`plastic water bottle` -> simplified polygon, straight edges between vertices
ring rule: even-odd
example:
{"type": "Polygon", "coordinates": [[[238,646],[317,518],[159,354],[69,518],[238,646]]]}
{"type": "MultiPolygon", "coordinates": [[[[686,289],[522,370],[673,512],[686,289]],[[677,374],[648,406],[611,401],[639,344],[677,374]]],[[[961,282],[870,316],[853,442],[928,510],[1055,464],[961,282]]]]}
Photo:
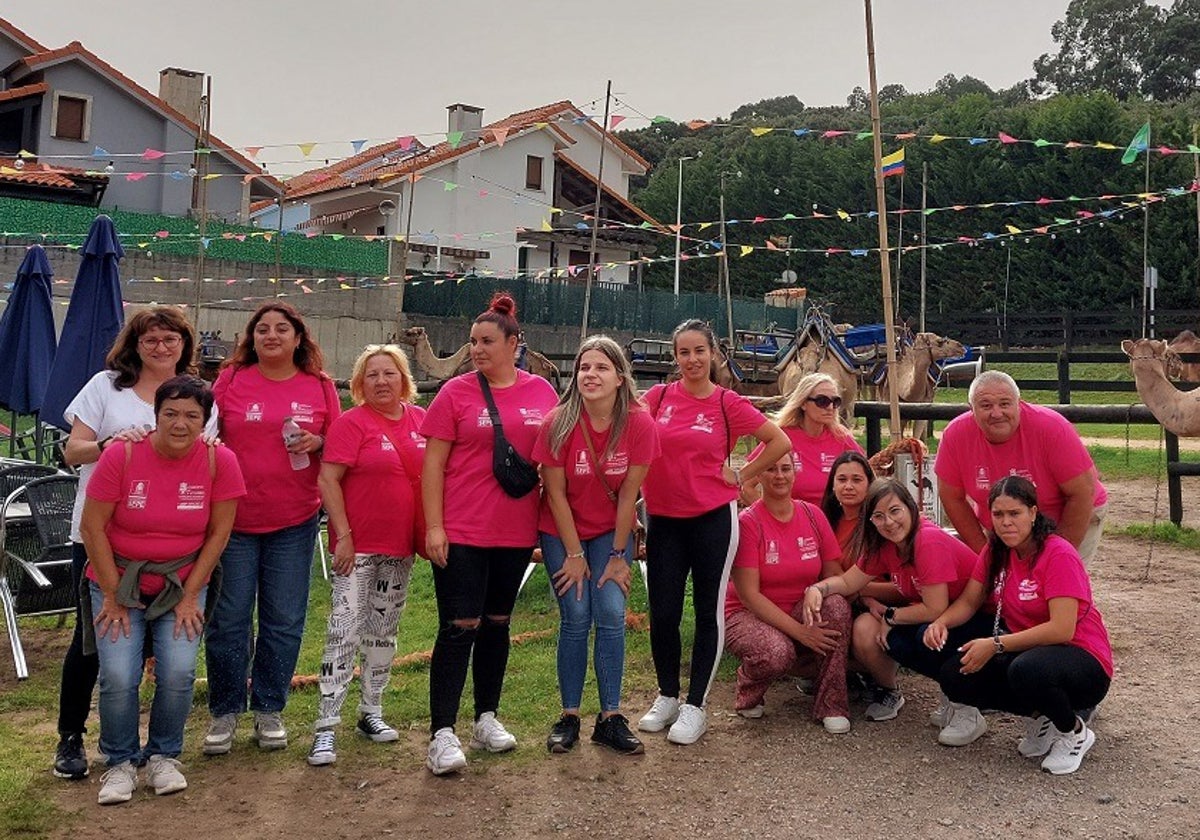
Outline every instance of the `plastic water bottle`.
{"type": "MultiPolygon", "coordinates": [[[[292,416],[284,417],[282,429],[282,435],[285,446],[289,447],[294,443],[299,441],[303,434],[302,430],[292,416]]],[[[293,470],[302,470],[308,468],[310,464],[310,458],[308,453],[293,453],[289,449],[288,453],[291,466],[293,470]]]]}

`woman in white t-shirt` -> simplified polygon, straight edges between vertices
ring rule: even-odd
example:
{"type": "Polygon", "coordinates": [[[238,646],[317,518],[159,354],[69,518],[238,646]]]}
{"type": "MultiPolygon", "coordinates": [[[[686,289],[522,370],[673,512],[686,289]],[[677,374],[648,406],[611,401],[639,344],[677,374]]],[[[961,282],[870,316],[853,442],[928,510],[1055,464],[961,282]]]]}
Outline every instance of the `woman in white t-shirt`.
{"type": "MultiPolygon", "coordinates": [[[[71,537],[73,545],[72,575],[76,592],[87,558],[80,531],[80,520],[88,482],[103,449],[114,440],[139,441],[155,425],[154,396],[159,385],[180,374],[194,372],[195,332],[178,307],[154,306],[135,313],[123,327],[106,359],[106,368],[93,376],[66,408],[63,418],[72,425],[63,456],[68,464],[79,468],[79,483],[72,516],[71,537]]],[[[77,616],[75,631],[62,667],[58,729],[60,737],[52,772],[60,778],[81,779],[89,775],[83,736],[99,665],[96,655],[85,656],[82,647],[82,628],[77,616]]],[[[216,429],[215,410],[207,429],[210,434],[216,429]]]]}

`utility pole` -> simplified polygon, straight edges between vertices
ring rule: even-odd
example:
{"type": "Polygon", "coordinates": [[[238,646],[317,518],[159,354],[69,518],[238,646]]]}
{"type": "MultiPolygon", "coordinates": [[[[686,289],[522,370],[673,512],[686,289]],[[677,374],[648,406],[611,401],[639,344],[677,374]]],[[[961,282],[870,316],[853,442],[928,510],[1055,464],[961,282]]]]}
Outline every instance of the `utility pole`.
{"type": "Polygon", "coordinates": [[[594,210],[589,253],[589,264],[587,268],[587,277],[580,337],[581,341],[587,336],[593,280],[597,257],[597,242],[603,185],[603,173],[611,100],[611,80],[607,81],[604,115],[601,127],[601,146],[599,156],[594,210]]]}
{"type": "MultiPolygon", "coordinates": [[[[415,167],[409,176],[408,201],[406,211],[406,220],[401,253],[398,291],[396,309],[396,326],[395,333],[398,339],[403,329],[403,308],[408,259],[410,251],[410,236],[415,195],[416,172],[415,167]]],[[[401,190],[398,194],[403,202],[403,191],[401,190]]],[[[388,269],[389,275],[393,269],[389,263],[388,269]]]]}
{"type": "Polygon", "coordinates": [[[211,141],[210,121],[211,117],[212,81],[211,76],[206,76],[206,92],[202,100],[197,152],[194,156],[193,169],[198,180],[194,185],[194,193],[197,197],[198,218],[198,230],[199,234],[195,283],[195,308],[193,319],[195,329],[199,334],[203,281],[205,271],[207,216],[207,190],[211,141]]]}
{"type": "Polygon", "coordinates": [[[928,163],[923,161],[922,170],[922,188],[921,241],[920,274],[920,314],[919,325],[921,333],[926,331],[926,319],[927,259],[928,244],[927,239],[927,216],[926,212],[928,204],[927,193],[928,163]]]}

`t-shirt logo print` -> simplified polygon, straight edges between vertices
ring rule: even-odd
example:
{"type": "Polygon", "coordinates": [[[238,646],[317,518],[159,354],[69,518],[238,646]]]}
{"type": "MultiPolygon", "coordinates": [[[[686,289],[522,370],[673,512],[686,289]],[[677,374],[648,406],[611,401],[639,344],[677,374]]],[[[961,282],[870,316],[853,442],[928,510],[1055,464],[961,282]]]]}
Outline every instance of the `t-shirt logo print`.
{"type": "Polygon", "coordinates": [[[765,565],[776,565],[780,563],[780,558],[778,544],[775,538],[767,541],[767,547],[765,555],[765,565]]]}
{"type": "Polygon", "coordinates": [[[129,509],[145,509],[147,503],[148,493],[148,483],[143,480],[136,480],[131,483],[129,491],[127,495],[126,506],[129,509]]]}
{"type": "Polygon", "coordinates": [[[695,421],[690,428],[692,430],[701,431],[708,434],[712,434],[714,426],[714,421],[707,416],[703,411],[697,414],[695,421]]]}
{"type": "Polygon", "coordinates": [[[1018,585],[1018,598],[1022,601],[1033,601],[1038,599],[1038,584],[1036,580],[1025,578],[1018,585]]]}
{"type": "Polygon", "coordinates": [[[577,476],[585,476],[591,473],[588,453],[585,451],[578,451],[576,455],[574,473],[577,476]]]}
{"type": "Polygon", "coordinates": [[[809,561],[819,558],[819,552],[816,538],[802,536],[797,538],[797,544],[802,560],[809,561]]]}
{"type": "Polygon", "coordinates": [[[263,418],[263,413],[262,404],[257,402],[253,402],[249,404],[245,413],[245,422],[262,422],[263,418]]]}
{"type": "Polygon", "coordinates": [[[187,482],[180,482],[178,486],[178,497],[177,510],[201,510],[204,508],[205,496],[205,488],[203,484],[198,485],[190,484],[187,482]]]}
{"type": "Polygon", "coordinates": [[[477,428],[491,427],[493,425],[487,408],[485,407],[480,410],[477,419],[477,428]]]}
{"type": "Polygon", "coordinates": [[[658,419],[659,424],[664,425],[669,424],[674,412],[674,405],[668,405],[663,410],[658,419]]]}
{"type": "Polygon", "coordinates": [[[978,488],[985,489],[990,489],[991,483],[989,480],[987,468],[983,466],[977,468],[975,481],[978,488]]]}

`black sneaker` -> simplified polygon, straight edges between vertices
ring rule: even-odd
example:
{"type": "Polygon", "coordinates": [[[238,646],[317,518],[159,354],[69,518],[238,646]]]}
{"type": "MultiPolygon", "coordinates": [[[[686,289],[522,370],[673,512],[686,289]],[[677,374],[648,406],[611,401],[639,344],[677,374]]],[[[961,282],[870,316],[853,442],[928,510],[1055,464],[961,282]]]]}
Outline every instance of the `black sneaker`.
{"type": "Polygon", "coordinates": [[[85,779],[89,773],[88,761],[81,733],[69,733],[61,736],[56,752],[53,768],[53,772],[56,777],[73,780],[85,779]]]}
{"type": "Polygon", "coordinates": [[[630,730],[627,719],[623,715],[615,714],[607,718],[598,715],[593,733],[591,737],[592,742],[606,746],[625,754],[640,754],[644,752],[644,747],[642,743],[630,730]]]}
{"type": "Polygon", "coordinates": [[[580,727],[580,719],[578,715],[572,714],[563,714],[553,727],[546,743],[548,751],[552,753],[565,753],[572,749],[579,739],[580,727]]]}

